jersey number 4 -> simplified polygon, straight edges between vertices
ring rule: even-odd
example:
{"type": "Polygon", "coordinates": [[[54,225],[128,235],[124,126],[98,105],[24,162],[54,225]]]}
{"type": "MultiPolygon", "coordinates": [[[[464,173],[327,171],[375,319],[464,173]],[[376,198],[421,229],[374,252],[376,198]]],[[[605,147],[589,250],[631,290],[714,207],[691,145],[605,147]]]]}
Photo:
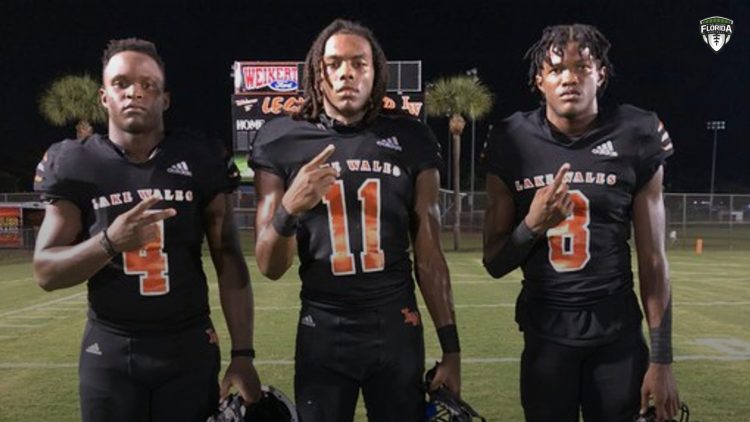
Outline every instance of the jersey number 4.
{"type": "Polygon", "coordinates": [[[158,238],[144,245],[141,249],[125,252],[123,252],[124,273],[130,275],[138,275],[140,279],[140,294],[146,296],[152,296],[163,295],[169,293],[170,287],[168,272],[168,265],[167,254],[163,252],[164,244],[164,221],[158,221],[158,238]]]}
{"type": "MultiPolygon", "coordinates": [[[[362,244],[364,249],[360,254],[362,272],[373,272],[382,271],[385,267],[384,253],[381,248],[380,211],[381,206],[380,179],[370,178],[364,181],[357,191],[359,201],[362,203],[361,210],[362,244]]],[[[342,180],[336,180],[323,199],[328,211],[329,229],[332,251],[330,258],[332,273],[336,275],[348,275],[355,274],[355,259],[350,246],[346,202],[344,196],[344,185],[342,180]]]]}
{"type": "Polygon", "coordinates": [[[569,194],[573,204],[573,211],[570,216],[555,227],[547,230],[547,236],[549,251],[549,260],[554,269],[558,272],[569,272],[583,269],[590,260],[590,232],[588,227],[590,222],[589,200],[580,190],[570,190],[569,194]]]}

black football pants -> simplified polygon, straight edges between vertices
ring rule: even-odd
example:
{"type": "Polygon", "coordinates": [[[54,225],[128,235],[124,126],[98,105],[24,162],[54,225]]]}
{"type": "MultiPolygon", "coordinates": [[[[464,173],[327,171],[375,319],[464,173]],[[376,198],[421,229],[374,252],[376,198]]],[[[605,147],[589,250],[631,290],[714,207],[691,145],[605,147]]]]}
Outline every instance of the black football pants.
{"type": "Polygon", "coordinates": [[[84,334],[79,364],[80,398],[82,422],[120,421],[124,422],[197,421],[204,422],[218,406],[218,383],[217,378],[220,365],[219,347],[206,330],[214,330],[209,322],[175,333],[130,337],[114,333],[93,322],[88,322],[84,334]]]}
{"type": "Polygon", "coordinates": [[[599,346],[583,347],[571,347],[539,338],[529,334],[524,335],[525,345],[521,361],[521,398],[527,422],[561,422],[578,421],[580,408],[585,422],[632,422],[640,409],[640,387],[648,365],[648,351],[642,332],[638,329],[623,334],[615,342],[599,346]]]}
{"type": "Polygon", "coordinates": [[[346,311],[325,309],[306,302],[302,304],[297,336],[295,363],[295,400],[301,422],[352,422],[360,388],[363,395],[369,420],[373,422],[415,422],[424,420],[425,405],[422,377],[424,370],[424,348],[422,328],[418,315],[413,291],[379,309],[346,311]]]}

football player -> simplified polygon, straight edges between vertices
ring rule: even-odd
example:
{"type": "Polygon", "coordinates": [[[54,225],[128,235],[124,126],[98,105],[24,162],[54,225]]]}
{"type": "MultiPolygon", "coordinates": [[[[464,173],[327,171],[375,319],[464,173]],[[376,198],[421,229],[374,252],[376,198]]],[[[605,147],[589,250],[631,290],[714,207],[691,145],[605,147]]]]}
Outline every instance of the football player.
{"type": "Polygon", "coordinates": [[[220,297],[232,344],[232,358],[221,384],[222,395],[227,395],[230,386],[236,387],[248,403],[260,396],[260,385],[253,363],[253,299],[248,270],[240,249],[230,199],[234,184],[229,176],[220,145],[189,133],[164,131],[163,114],[171,102],[166,90],[164,65],[153,43],[138,39],[111,40],[103,55],[103,86],[100,91],[101,103],[108,112],[108,135],[93,135],[81,141],[67,140],[52,145],[37,169],[35,188],[47,202],[45,217],[37,239],[33,263],[36,280],[44,290],[50,291],[74,286],[88,280],[88,319],[83,338],[79,364],[81,413],[83,421],[204,421],[214,410],[221,392],[217,377],[220,365],[218,339],[209,316],[208,289],[201,259],[201,244],[205,235],[217,273],[220,297]]]}
{"type": "Polygon", "coordinates": [[[521,364],[521,399],[527,421],[577,421],[580,410],[587,421],[630,421],[653,400],[659,420],[674,418],[680,403],[672,370],[671,328],[672,324],[671,293],[664,247],[665,216],[662,197],[663,161],[673,153],[672,141],[656,114],[628,105],[600,109],[598,101],[614,71],[607,55],[610,43],[594,26],[576,24],[546,27],[540,40],[528,50],[530,86],[541,94],[543,106],[531,112],[517,112],[496,125],[486,150],[488,205],[485,222],[484,263],[492,277],[501,277],[520,265],[523,271],[523,285],[517,301],[516,320],[525,337],[521,364]],[[651,340],[650,354],[641,331],[642,316],[634,290],[629,243],[632,224],[635,237],[641,297],[651,340]]]}
{"type": "Polygon", "coordinates": [[[295,364],[295,399],[301,421],[351,421],[360,389],[371,421],[415,421],[424,419],[424,392],[420,384],[425,362],[421,317],[416,303],[409,248],[413,247],[416,279],[436,327],[443,354],[431,387],[446,386],[457,394],[460,390],[460,351],[447,265],[441,249],[438,204],[440,156],[438,142],[424,124],[410,118],[382,116],[380,108],[386,87],[387,65],[384,53],[369,29],[350,21],[336,20],[320,33],[307,54],[304,73],[305,101],[296,116],[276,119],[265,124],[255,139],[250,161],[256,172],[255,181],[258,198],[256,257],[261,273],[278,280],[292,265],[295,248],[299,253],[302,303],[297,334],[295,364]]]}

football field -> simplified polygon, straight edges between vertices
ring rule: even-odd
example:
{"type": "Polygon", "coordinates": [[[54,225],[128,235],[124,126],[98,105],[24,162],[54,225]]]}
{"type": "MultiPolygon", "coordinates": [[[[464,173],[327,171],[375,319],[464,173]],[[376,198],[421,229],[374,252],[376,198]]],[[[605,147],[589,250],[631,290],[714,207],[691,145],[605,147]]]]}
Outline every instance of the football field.
{"type": "MultiPolygon", "coordinates": [[[[750,421],[750,262],[747,251],[706,250],[700,257],[689,251],[674,251],[669,254],[674,295],[674,329],[675,369],[682,399],[691,407],[691,421],[750,421]]],[[[77,362],[86,308],[85,285],[46,294],[33,282],[29,253],[0,251],[0,421],[36,420],[57,421],[78,421],[77,362]]],[[[463,397],[490,421],[522,421],[518,389],[518,372],[522,338],[513,321],[514,303],[520,284],[520,271],[515,272],[499,280],[490,279],[483,269],[479,247],[472,246],[461,252],[446,252],[452,279],[463,352],[463,397]]],[[[256,307],[256,366],[264,384],[274,385],[292,396],[293,348],[299,302],[299,283],[295,269],[276,283],[265,279],[258,273],[252,257],[247,257],[252,273],[256,307]]],[[[218,302],[217,288],[210,260],[205,258],[206,271],[209,275],[214,321],[221,336],[225,368],[229,344],[218,302]]],[[[429,367],[440,355],[433,327],[422,305],[429,367]]],[[[356,420],[366,421],[361,399],[356,420]]]]}

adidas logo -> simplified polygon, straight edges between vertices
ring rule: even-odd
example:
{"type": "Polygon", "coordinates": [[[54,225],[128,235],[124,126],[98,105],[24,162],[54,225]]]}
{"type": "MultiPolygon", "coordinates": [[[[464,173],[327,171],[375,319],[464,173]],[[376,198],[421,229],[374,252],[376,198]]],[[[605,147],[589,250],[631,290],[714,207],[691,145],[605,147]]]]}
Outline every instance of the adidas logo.
{"type": "Polygon", "coordinates": [[[402,151],[402,148],[399,143],[396,136],[392,136],[387,138],[381,139],[376,143],[377,145],[385,148],[392,149],[398,151],[402,151]]]}
{"type": "Polygon", "coordinates": [[[85,352],[96,355],[100,356],[103,354],[102,353],[99,347],[98,343],[94,343],[87,348],[86,347],[85,352]]]}
{"type": "Polygon", "coordinates": [[[618,153],[614,149],[613,142],[610,140],[604,143],[597,146],[591,151],[593,154],[606,156],[611,157],[617,157],[618,153]]]}
{"type": "Polygon", "coordinates": [[[303,325],[311,327],[316,327],[316,325],[311,315],[308,314],[301,319],[300,324],[303,325]]]}
{"type": "Polygon", "coordinates": [[[189,169],[185,161],[183,161],[174,164],[167,168],[166,172],[180,175],[192,177],[192,173],[189,169]]]}

